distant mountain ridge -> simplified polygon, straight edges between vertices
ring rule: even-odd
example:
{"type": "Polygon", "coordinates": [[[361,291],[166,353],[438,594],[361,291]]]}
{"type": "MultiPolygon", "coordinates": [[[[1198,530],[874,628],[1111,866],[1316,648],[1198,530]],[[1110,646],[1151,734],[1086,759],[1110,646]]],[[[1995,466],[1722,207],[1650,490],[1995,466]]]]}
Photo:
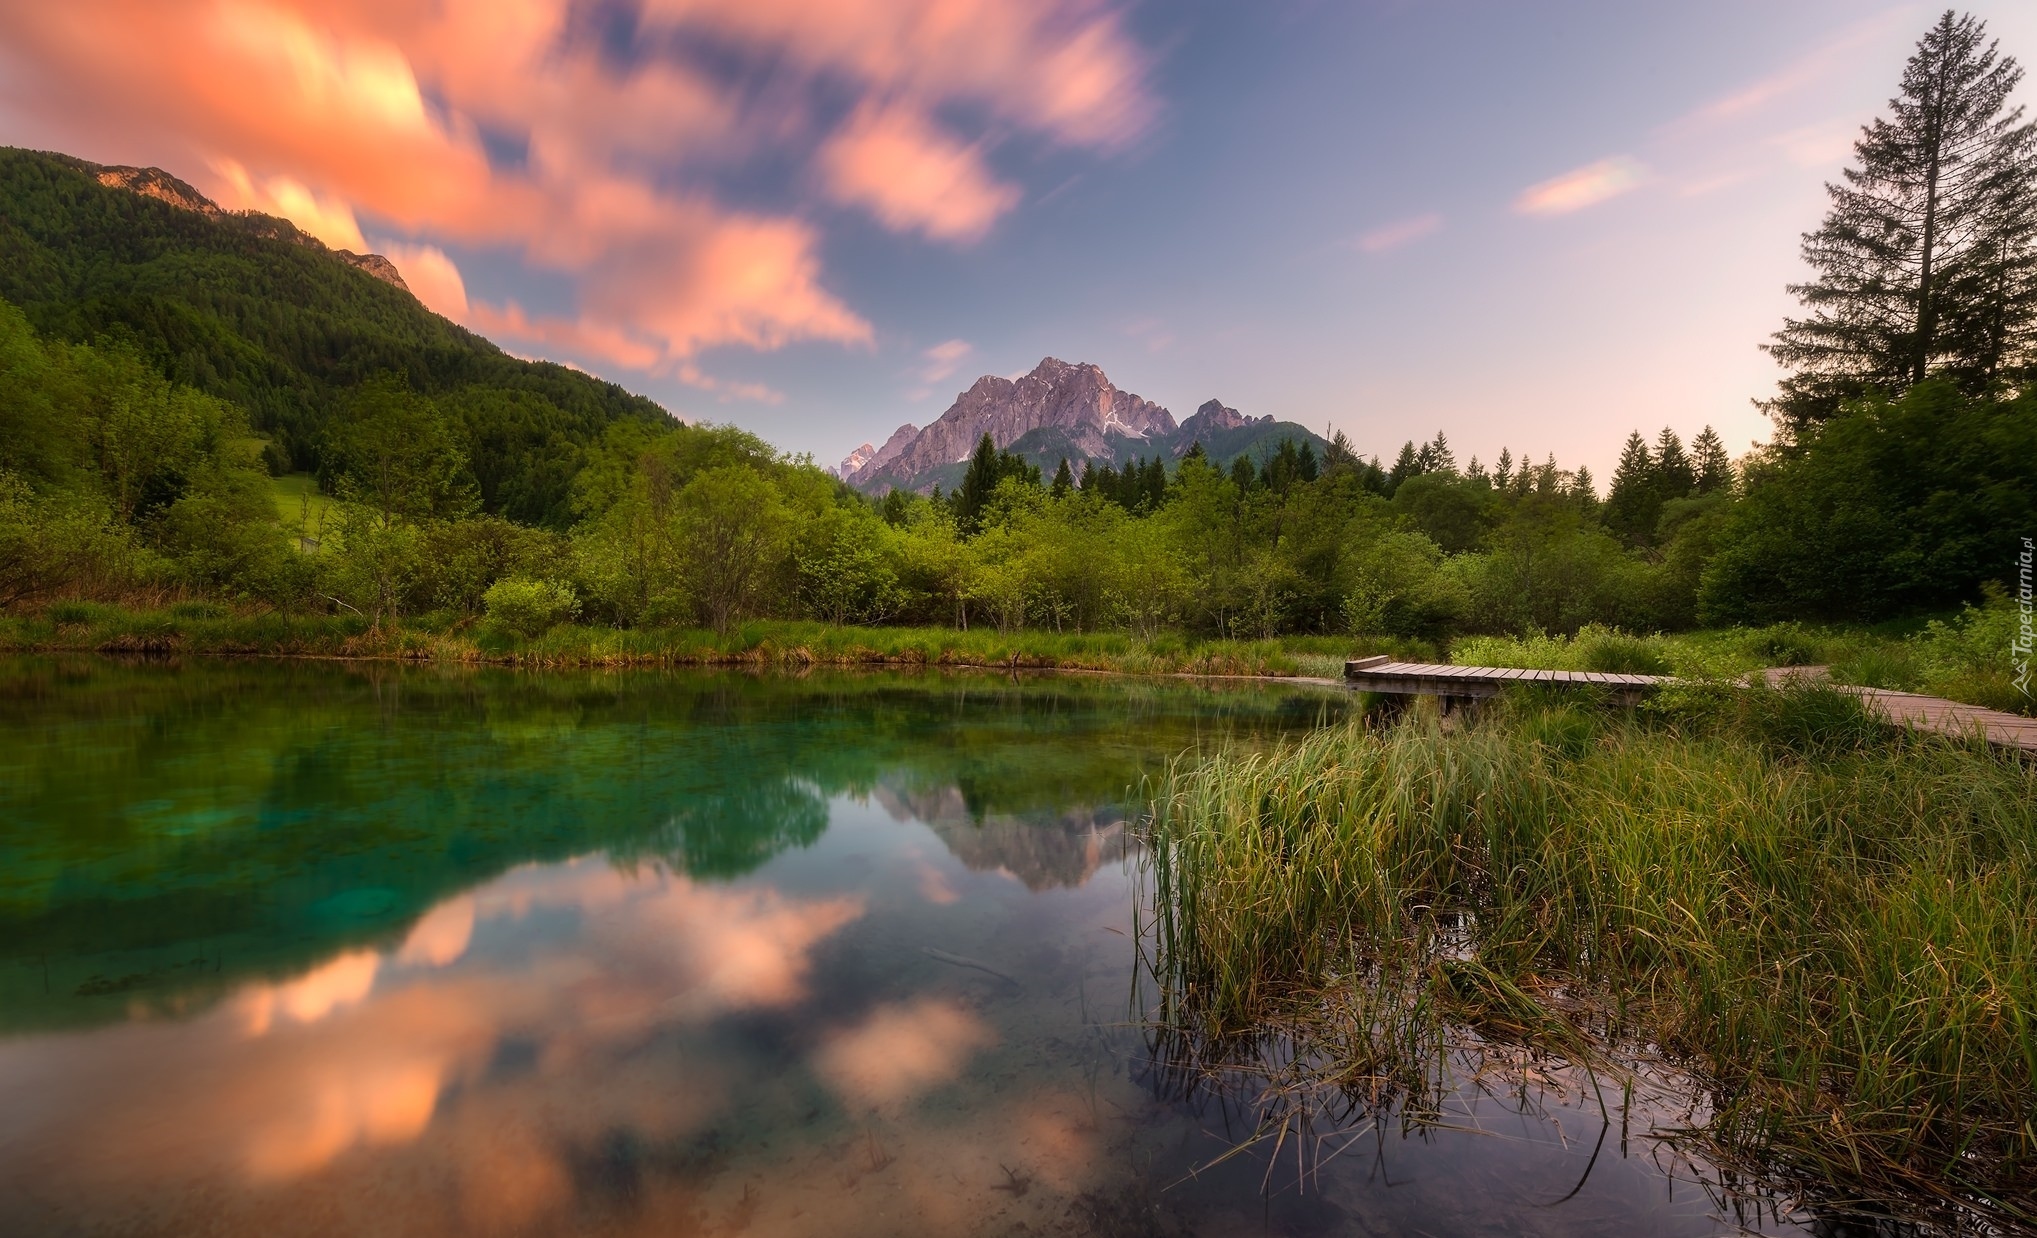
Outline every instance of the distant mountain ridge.
{"type": "Polygon", "coordinates": [[[92,175],[104,187],[123,189],[242,228],[251,234],[329,252],[342,261],[405,292],[411,292],[394,263],[384,255],[331,248],[317,238],[303,232],[289,220],[252,211],[229,212],[180,179],[160,168],[97,164],[67,156],[58,156],[92,175]]]}
{"type": "Polygon", "coordinates": [[[1051,470],[1065,457],[1079,469],[1084,461],[1116,465],[1137,457],[1179,459],[1198,441],[1219,464],[1241,455],[1264,455],[1283,437],[1311,443],[1320,451],[1326,444],[1319,436],[1294,423],[1279,422],[1269,415],[1250,417],[1212,398],[1178,425],[1168,409],[1115,386],[1098,366],[1046,357],[1030,372],[1014,380],[987,374],[962,393],[941,416],[923,428],[904,424],[880,447],[864,443],[834,470],[844,480],[869,494],[899,489],[927,492],[937,485],[952,488],[986,432],[995,445],[1051,470]]]}
{"type": "Polygon", "coordinates": [[[519,359],[419,303],[386,257],[335,251],[282,218],[225,210],[162,169],[102,165],[61,154],[0,147],[0,293],[47,339],[130,348],[165,376],[240,406],[269,445],[272,469],[316,469],[327,426],[364,380],[397,373],[460,427],[485,512],[564,528],[573,521],[572,482],[586,449],[618,421],[669,424],[659,404],[567,366],[519,359]]]}

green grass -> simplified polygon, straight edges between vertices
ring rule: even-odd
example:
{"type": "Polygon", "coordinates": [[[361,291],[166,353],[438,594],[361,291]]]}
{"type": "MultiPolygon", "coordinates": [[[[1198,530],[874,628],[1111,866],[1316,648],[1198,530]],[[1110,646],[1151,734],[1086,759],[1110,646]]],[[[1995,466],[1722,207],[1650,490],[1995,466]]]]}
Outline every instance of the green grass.
{"type": "Polygon", "coordinates": [[[708,665],[859,665],[960,666],[1107,671],[1140,674],[1340,676],[1345,658],[1375,651],[1433,658],[1433,648],[1414,642],[1336,637],[1291,637],[1238,642],[1165,634],[1144,641],[1123,633],[997,632],[991,629],[837,627],[815,622],[768,620],[751,622],[724,636],[701,628],[621,629],[565,625],[526,639],[459,616],[424,616],[376,628],[359,615],[308,615],[266,610],[237,611],[211,603],[183,603],[164,609],[139,610],[93,603],[65,602],[32,616],[0,617],[0,649],[18,652],[121,652],[372,658],[557,667],[708,665]]]}
{"type": "Polygon", "coordinates": [[[316,539],[330,510],[332,499],[319,492],[315,477],[308,473],[294,473],[270,478],[271,491],[279,521],[294,537],[316,539]]]}
{"type": "Polygon", "coordinates": [[[1506,698],[1468,728],[1446,731],[1423,714],[1390,729],[1334,728],[1272,754],[1227,756],[1176,770],[1155,797],[1151,923],[1164,1026],[1214,1045],[1273,1026],[1314,1027],[1305,1053],[1333,1081],[1381,1076],[1396,1047],[1434,1043],[1420,1029],[1451,1020],[1569,1053],[1586,1040],[1608,1060],[1635,1046],[1659,1046],[1707,1085],[1714,1112],[1704,1132],[1718,1154],[1860,1195],[1976,1193],[2028,1224],[2037,1161],[2037,766],[1978,747],[1884,729],[1836,691],[1723,690],[1682,693],[1651,711],[1616,712],[1524,694],[1506,698]]]}
{"type": "Polygon", "coordinates": [[[2037,716],[2037,701],[2014,686],[2010,653],[2015,613],[2006,598],[1995,597],[1988,604],[1925,622],[1867,628],[1791,624],[1640,636],[1590,624],[1572,637],[1468,637],[1451,644],[1451,659],[1458,664],[1668,674],[1699,678],[1732,678],[1772,666],[1825,665],[1838,683],[1921,693],[2008,712],[2037,716]]]}

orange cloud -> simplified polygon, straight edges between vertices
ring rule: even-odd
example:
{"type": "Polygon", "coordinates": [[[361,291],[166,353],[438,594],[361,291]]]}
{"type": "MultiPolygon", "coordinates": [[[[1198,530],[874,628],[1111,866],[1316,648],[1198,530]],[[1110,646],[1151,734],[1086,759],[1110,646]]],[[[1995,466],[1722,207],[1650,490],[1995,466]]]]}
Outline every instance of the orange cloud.
{"type": "Polygon", "coordinates": [[[288,176],[270,177],[258,184],[242,165],[230,159],[219,159],[211,166],[222,187],[214,192],[218,203],[230,210],[252,210],[285,218],[332,248],[363,252],[368,247],[350,207],[342,201],[319,197],[301,183],[288,176]]]}
{"type": "Polygon", "coordinates": [[[469,305],[463,278],[456,264],[438,247],[387,240],[379,246],[380,252],[392,260],[412,293],[429,309],[455,322],[466,323],[469,315],[469,305]]]}
{"type": "Polygon", "coordinates": [[[246,1170],[257,1181],[293,1177],[318,1168],[352,1146],[409,1142],[426,1128],[435,1110],[444,1068],[442,1061],[401,1054],[394,1059],[351,1064],[339,1061],[296,1083],[246,1134],[246,1170]]]}
{"type": "Polygon", "coordinates": [[[1016,187],[997,182],[983,162],[979,148],[965,145],[936,129],[925,116],[908,107],[893,105],[860,108],[820,153],[820,166],[827,190],[839,202],[867,207],[883,224],[897,231],[917,230],[934,239],[965,242],[980,238],[998,217],[1016,205],[1021,195],[1016,187]]]}
{"type": "Polygon", "coordinates": [[[265,1035],[280,1018],[297,1023],[315,1023],[338,1009],[353,1006],[365,1000],[372,989],[380,964],[380,956],[369,950],[345,954],[295,980],[280,984],[252,986],[236,998],[240,1019],[250,1036],[265,1035]]]}
{"type": "Polygon", "coordinates": [[[1003,118],[1066,142],[1106,149],[1119,147],[1145,132],[1158,110],[1145,82],[1149,59],[1126,34],[1115,10],[1083,0],[837,0],[819,5],[806,0],[645,0],[644,17],[650,23],[704,28],[783,56],[806,67],[859,80],[881,97],[973,101],[988,106],[1003,118]]]}
{"type": "MultiPolygon", "coordinates": [[[[577,23],[570,0],[448,0],[425,6],[390,0],[71,0],[0,8],[0,119],[13,137],[114,162],[159,163],[231,203],[281,213],[330,243],[360,249],[362,217],[405,233],[406,274],[428,306],[459,315],[466,287],[436,241],[507,249],[574,280],[578,309],[563,318],[533,320],[511,306],[465,308],[474,325],[631,369],[660,369],[719,345],[771,350],[803,339],[867,344],[872,326],[825,286],[818,232],[795,214],[729,210],[701,188],[703,177],[747,158],[801,154],[813,135],[800,105],[757,101],[653,49],[621,69],[577,23]],[[492,160],[484,131],[526,152],[522,159],[492,160]]],[[[648,0],[646,31],[704,30],[766,58],[818,99],[847,82],[863,101],[846,127],[816,149],[816,179],[838,200],[866,208],[888,225],[948,241],[978,237],[1019,199],[984,167],[979,148],[925,119],[956,101],[1056,142],[1109,150],[1141,134],[1154,114],[1143,55],[1112,8],[1083,0],[648,0]]]]}
{"type": "Polygon", "coordinates": [[[973,1053],[996,1042],[996,1035],[987,1025],[955,1002],[930,997],[880,1007],[858,1025],[835,1034],[817,1053],[813,1064],[822,1078],[847,1101],[871,1107],[887,1107],[921,1094],[956,1078],[973,1053]]]}
{"type": "MultiPolygon", "coordinates": [[[[640,1038],[655,1027],[701,1023],[730,1011],[791,1004],[806,999],[815,948],[865,911],[858,897],[792,897],[769,888],[708,886],[655,870],[632,874],[591,860],[516,871],[435,909],[389,954],[366,949],[345,953],[293,980],[247,986],[214,1011],[110,1027],[99,1038],[22,1038],[0,1045],[0,1070],[33,1084],[17,1102],[37,1117],[39,1148],[98,1189],[112,1166],[121,1187],[216,1207],[219,1186],[246,1179],[273,1185],[320,1171],[351,1151],[409,1143],[487,1102],[471,1089],[449,1115],[439,1105],[449,1088],[482,1080],[505,1037],[543,1044],[529,1085],[558,1099],[545,1105],[547,1122],[573,1120],[635,1123],[647,1131],[693,1121],[713,1107],[717,1076],[707,1065],[682,1096],[647,1089],[629,1073],[640,1038]],[[540,908],[572,912],[584,926],[571,940],[538,945],[507,963],[467,953],[474,934],[490,921],[518,917],[540,908]]],[[[558,1196],[558,1166],[543,1146],[513,1146],[519,1134],[485,1118],[454,1142],[496,1211],[531,1213],[558,1196]],[[526,1185],[498,1198],[499,1178],[513,1174],[526,1185]]],[[[926,1034],[937,1046],[958,1040],[937,1022],[926,1034]]]]}
{"type": "Polygon", "coordinates": [[[460,897],[435,907],[414,926],[396,957],[400,963],[441,967],[457,961],[465,952],[470,942],[475,922],[475,905],[472,897],[460,897]]]}
{"type": "Polygon", "coordinates": [[[1599,160],[1528,188],[1521,193],[1514,203],[1515,212],[1528,215],[1561,215],[1588,208],[1626,193],[1645,183],[1649,170],[1636,160],[1621,156],[1599,160]]]}

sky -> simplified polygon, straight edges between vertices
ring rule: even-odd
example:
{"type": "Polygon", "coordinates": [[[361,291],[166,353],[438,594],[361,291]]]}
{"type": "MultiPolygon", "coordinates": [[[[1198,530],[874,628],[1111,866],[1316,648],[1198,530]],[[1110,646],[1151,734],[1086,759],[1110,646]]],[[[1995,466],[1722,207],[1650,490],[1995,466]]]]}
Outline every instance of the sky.
{"type": "MultiPolygon", "coordinates": [[[[1099,364],[1115,383],[1185,416],[1206,399],[1348,435],[1368,455],[1445,431],[1460,460],[1548,456],[1606,477],[1627,431],[1716,427],[1736,453],[1770,432],[1751,399],[1771,392],[1777,372],[1758,346],[1791,309],[1800,233],[1815,226],[1859,128],[1883,108],[1934,6],[1846,0],[1540,0],[576,0],[0,0],[0,143],[170,170],[229,207],[281,214],[333,246],[388,254],[424,303],[520,355],[567,362],[651,396],[687,419],[734,423],[825,465],[907,423],[927,424],[981,373],[1021,374],[1047,355],[1099,364]]],[[[2037,62],[2037,4],[1989,0],[1972,5],[2008,53],[2037,62]]]]}

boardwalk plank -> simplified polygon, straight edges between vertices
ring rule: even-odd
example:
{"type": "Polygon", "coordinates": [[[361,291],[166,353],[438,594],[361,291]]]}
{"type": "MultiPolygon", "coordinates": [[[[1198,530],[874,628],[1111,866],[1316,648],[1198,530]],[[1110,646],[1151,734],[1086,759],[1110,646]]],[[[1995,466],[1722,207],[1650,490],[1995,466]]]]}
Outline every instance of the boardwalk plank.
{"type": "MultiPolygon", "coordinates": [[[[1529,668],[1485,667],[1392,661],[1364,667],[1347,667],[1345,682],[1378,691],[1451,696],[1489,695],[1509,684],[1530,682],[1608,687],[1629,695],[1675,682],[1675,677],[1622,673],[1558,671],[1529,668]]],[[[1870,709],[1894,724],[1955,736],[1982,735],[1991,743],[2037,753],[2037,720],[1927,696],[1843,685],[1837,689],[1863,698],[1870,709]]],[[[1765,682],[1777,682],[1774,671],[1763,673],[1765,682]]]]}

